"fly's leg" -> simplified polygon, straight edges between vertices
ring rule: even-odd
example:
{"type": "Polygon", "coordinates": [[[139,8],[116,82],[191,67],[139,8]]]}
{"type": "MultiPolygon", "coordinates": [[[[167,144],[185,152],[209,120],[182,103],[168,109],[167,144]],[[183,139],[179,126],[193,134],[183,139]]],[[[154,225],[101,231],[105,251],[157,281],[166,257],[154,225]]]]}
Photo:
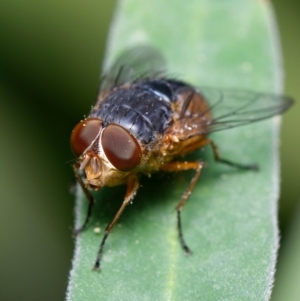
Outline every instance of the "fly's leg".
{"type": "Polygon", "coordinates": [[[184,171],[194,169],[196,172],[191,181],[188,187],[184,193],[180,201],[176,207],[177,215],[177,224],[180,242],[182,247],[187,254],[190,254],[191,252],[190,248],[187,245],[184,239],[183,235],[181,219],[181,211],[183,207],[187,201],[193,189],[199,178],[203,165],[201,162],[171,162],[162,166],[161,169],[163,171],[169,172],[184,171]]]}
{"type": "Polygon", "coordinates": [[[258,169],[258,168],[257,164],[242,164],[230,161],[226,159],[224,159],[220,157],[218,148],[215,143],[211,140],[209,140],[209,143],[212,148],[213,152],[214,158],[217,162],[223,163],[228,165],[231,166],[235,167],[239,169],[249,170],[253,170],[257,171],[258,169]]]}
{"type": "Polygon", "coordinates": [[[73,235],[76,236],[85,229],[90,219],[92,212],[93,207],[95,202],[93,197],[92,195],[86,187],[83,182],[81,177],[78,172],[79,166],[78,162],[73,165],[73,167],[76,178],[84,193],[86,197],[89,202],[88,210],[86,216],[85,220],[83,224],[80,228],[76,229],[73,231],[73,235]]]}
{"type": "Polygon", "coordinates": [[[100,270],[100,263],[103,252],[103,247],[104,249],[105,242],[112,229],[118,220],[125,208],[133,198],[135,195],[138,189],[139,185],[137,178],[134,176],[132,176],[128,178],[127,183],[127,190],[122,204],[115,216],[106,228],[103,238],[100,245],[99,249],[93,269],[94,270],[100,270]]]}

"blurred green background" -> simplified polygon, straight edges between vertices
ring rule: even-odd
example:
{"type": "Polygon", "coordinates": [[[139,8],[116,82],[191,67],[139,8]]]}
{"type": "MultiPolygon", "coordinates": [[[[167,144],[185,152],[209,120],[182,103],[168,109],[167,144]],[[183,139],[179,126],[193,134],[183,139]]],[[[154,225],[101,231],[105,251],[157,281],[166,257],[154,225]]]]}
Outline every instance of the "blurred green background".
{"type": "MultiPolygon", "coordinates": [[[[0,300],[63,300],[65,293],[73,249],[71,234],[73,223],[73,198],[69,191],[73,176],[70,160],[74,159],[69,147],[69,136],[73,127],[90,108],[94,101],[98,84],[101,63],[110,22],[112,17],[115,1],[108,0],[62,1],[55,0],[42,2],[37,0],[17,1],[2,0],[0,4],[0,130],[0,186],[0,300]]],[[[280,223],[282,239],[274,292],[272,300],[300,300],[300,208],[299,204],[300,192],[299,178],[300,174],[300,117],[300,106],[297,105],[283,117],[281,147],[282,169],[282,181],[280,207],[280,223]]],[[[300,34],[300,2],[295,0],[273,0],[280,32],[285,65],[286,83],[285,93],[300,101],[300,34]]]]}

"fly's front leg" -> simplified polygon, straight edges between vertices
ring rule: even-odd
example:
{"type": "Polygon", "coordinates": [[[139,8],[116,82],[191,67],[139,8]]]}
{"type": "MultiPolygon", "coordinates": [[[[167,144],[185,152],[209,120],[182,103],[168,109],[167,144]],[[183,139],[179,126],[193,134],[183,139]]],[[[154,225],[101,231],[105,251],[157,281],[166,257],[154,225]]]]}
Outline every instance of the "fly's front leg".
{"type": "Polygon", "coordinates": [[[85,220],[83,224],[80,228],[76,229],[73,231],[73,235],[76,236],[85,229],[90,219],[92,212],[93,207],[95,202],[93,197],[89,190],[88,190],[84,184],[82,179],[78,171],[79,169],[79,164],[77,163],[76,162],[73,166],[74,171],[76,178],[84,193],[86,197],[89,202],[88,210],[86,216],[85,220]]]}
{"type": "Polygon", "coordinates": [[[135,195],[139,187],[139,184],[137,179],[135,175],[129,177],[127,181],[127,190],[125,195],[124,200],[120,208],[113,219],[112,220],[106,228],[105,233],[101,242],[99,249],[93,269],[96,270],[100,270],[100,263],[102,255],[105,242],[112,229],[117,222],[118,220],[125,208],[133,198],[135,195]]]}
{"type": "Polygon", "coordinates": [[[199,178],[203,165],[201,162],[171,162],[162,166],[161,169],[163,171],[169,172],[184,171],[194,169],[196,172],[191,181],[188,187],[184,193],[180,201],[176,207],[177,215],[177,224],[180,242],[182,247],[187,254],[190,254],[191,252],[190,248],[187,245],[184,239],[183,235],[181,219],[181,211],[183,207],[187,201],[196,183],[199,178]]]}
{"type": "Polygon", "coordinates": [[[249,170],[253,170],[257,171],[258,169],[258,168],[257,164],[242,164],[230,161],[226,159],[224,159],[220,157],[218,148],[215,143],[211,140],[209,140],[209,143],[212,148],[214,156],[214,159],[218,162],[226,164],[240,169],[249,170]]]}

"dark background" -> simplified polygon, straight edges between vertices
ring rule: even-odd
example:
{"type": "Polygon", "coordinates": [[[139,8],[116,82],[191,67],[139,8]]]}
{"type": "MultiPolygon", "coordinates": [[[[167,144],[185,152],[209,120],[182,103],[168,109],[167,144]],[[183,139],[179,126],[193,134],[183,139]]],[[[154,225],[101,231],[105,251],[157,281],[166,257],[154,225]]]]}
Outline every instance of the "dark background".
{"type": "MultiPolygon", "coordinates": [[[[1,237],[0,254],[0,300],[62,300],[65,294],[67,279],[73,253],[73,242],[71,238],[71,231],[73,224],[73,199],[68,190],[73,178],[70,160],[74,159],[69,147],[69,137],[73,127],[89,109],[95,98],[105,44],[115,2],[110,0],[62,1],[55,0],[41,2],[36,0],[18,1],[2,0],[0,4],[0,150],[0,233],[1,237]]],[[[282,162],[282,194],[280,202],[280,222],[282,238],[274,300],[298,300],[300,290],[297,282],[300,278],[300,248],[299,244],[300,226],[298,221],[300,217],[299,197],[300,153],[300,108],[299,104],[283,117],[281,154],[282,162]]],[[[300,74],[299,1],[293,0],[280,1],[276,0],[274,4],[280,31],[286,72],[286,94],[293,96],[296,100],[300,101],[300,74]]]]}

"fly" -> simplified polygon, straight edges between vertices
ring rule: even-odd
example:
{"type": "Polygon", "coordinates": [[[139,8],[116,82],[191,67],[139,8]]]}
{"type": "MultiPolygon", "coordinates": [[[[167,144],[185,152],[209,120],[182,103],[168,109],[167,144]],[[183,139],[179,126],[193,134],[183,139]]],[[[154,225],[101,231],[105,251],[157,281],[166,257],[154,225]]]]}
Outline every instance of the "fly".
{"type": "Polygon", "coordinates": [[[217,146],[209,137],[210,133],[243,125],[284,113],[294,103],[289,97],[235,90],[220,90],[208,88],[199,89],[182,81],[166,77],[162,71],[163,60],[157,51],[149,47],[139,47],[126,51],[102,77],[97,100],[88,117],[77,124],[71,133],[71,147],[78,160],[73,166],[76,177],[89,202],[88,211],[83,225],[74,231],[75,236],[83,231],[88,224],[95,201],[89,190],[97,190],[105,186],[115,186],[125,184],[127,188],[123,203],[112,220],[107,227],[100,245],[94,266],[94,270],[100,270],[100,263],[106,239],[112,230],[125,208],[132,200],[139,188],[139,175],[149,175],[158,171],[171,172],[194,170],[195,174],[177,206],[177,226],[181,245],[186,253],[192,253],[184,239],[181,223],[181,211],[199,178],[203,165],[202,161],[182,162],[176,158],[185,155],[207,145],[211,147],[216,161],[241,169],[252,170],[257,170],[257,166],[253,164],[247,165],[237,163],[220,157],[217,146]]]}

